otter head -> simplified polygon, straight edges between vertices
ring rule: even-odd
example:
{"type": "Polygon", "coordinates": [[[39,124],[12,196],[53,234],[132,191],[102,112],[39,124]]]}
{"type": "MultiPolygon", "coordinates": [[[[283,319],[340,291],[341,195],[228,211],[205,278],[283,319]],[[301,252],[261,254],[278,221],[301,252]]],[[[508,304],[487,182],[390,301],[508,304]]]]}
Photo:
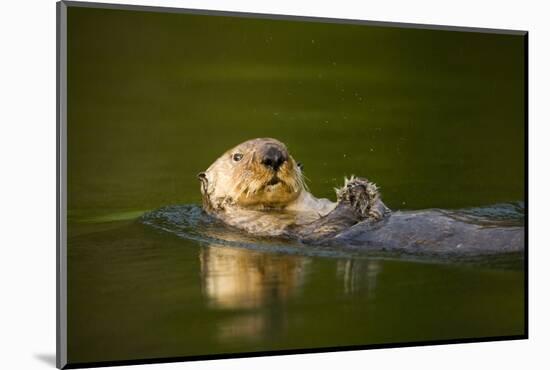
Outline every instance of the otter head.
{"type": "Polygon", "coordinates": [[[296,199],[305,188],[300,165],[292,158],[284,144],[272,138],[259,138],[246,141],[227,151],[212,164],[205,172],[201,172],[198,176],[200,181],[204,208],[209,212],[231,206],[246,207],[259,209],[268,208],[282,208],[296,199]]]}

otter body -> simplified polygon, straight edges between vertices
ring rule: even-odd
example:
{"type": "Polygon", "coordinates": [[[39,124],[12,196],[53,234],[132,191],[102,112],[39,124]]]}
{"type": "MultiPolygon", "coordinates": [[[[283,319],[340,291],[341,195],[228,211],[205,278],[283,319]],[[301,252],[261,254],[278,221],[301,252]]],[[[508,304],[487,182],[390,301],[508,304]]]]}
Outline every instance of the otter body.
{"type": "Polygon", "coordinates": [[[378,250],[425,254],[467,254],[471,255],[516,252],[522,252],[524,248],[525,230],[523,226],[515,225],[503,225],[487,223],[480,223],[457,218],[453,212],[434,209],[419,211],[393,212],[390,217],[375,223],[361,222],[343,231],[331,238],[321,238],[317,240],[312,240],[313,243],[367,247],[372,250],[378,250]]]}
{"type": "Polygon", "coordinates": [[[262,138],[247,141],[229,150],[214,162],[206,171],[199,174],[204,211],[227,224],[260,236],[276,236],[294,239],[313,244],[340,244],[369,246],[375,249],[445,251],[499,251],[506,252],[523,250],[524,227],[504,227],[496,225],[480,225],[457,218],[448,212],[437,210],[392,213],[383,203],[376,185],[363,178],[346,179],[343,187],[336,190],[337,202],[316,198],[308,191],[303,178],[301,165],[292,158],[284,144],[272,138],[262,138]]]}

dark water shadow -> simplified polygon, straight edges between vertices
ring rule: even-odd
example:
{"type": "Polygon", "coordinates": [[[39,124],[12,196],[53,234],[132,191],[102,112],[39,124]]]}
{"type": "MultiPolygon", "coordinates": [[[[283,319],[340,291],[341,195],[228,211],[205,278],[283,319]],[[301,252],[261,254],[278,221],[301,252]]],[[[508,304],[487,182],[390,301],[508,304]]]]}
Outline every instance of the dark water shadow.
{"type": "Polygon", "coordinates": [[[34,354],[34,358],[35,358],[48,365],[52,367],[56,367],[56,355],[51,353],[47,353],[49,354],[34,354]]]}

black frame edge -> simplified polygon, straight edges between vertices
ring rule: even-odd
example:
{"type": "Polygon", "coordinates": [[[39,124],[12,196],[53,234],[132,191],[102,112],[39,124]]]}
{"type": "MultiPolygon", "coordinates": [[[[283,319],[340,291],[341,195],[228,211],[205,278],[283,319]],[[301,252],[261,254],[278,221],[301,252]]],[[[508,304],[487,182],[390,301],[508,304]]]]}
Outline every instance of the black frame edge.
{"type": "Polygon", "coordinates": [[[524,301],[525,304],[524,311],[525,338],[529,339],[529,32],[525,32],[524,36],[524,64],[523,68],[524,72],[524,108],[525,131],[524,144],[525,161],[524,166],[525,175],[524,179],[525,183],[524,188],[525,216],[525,225],[524,270],[524,290],[525,294],[524,301]]]}
{"type": "Polygon", "coordinates": [[[68,364],[62,369],[92,368],[96,367],[117,366],[137,365],[182,362],[244,358],[289,355],[311,354],[333,352],[337,352],[378,349],[393,348],[415,347],[437,345],[464,344],[516,340],[523,340],[527,339],[526,335],[513,335],[513,336],[469,338],[413,342],[408,342],[385,344],[378,344],[350,346],[330,347],[326,347],[307,349],[300,349],[252,352],[217,354],[189,356],[128,360],[121,360],[90,362],[68,364]]]}
{"type": "Polygon", "coordinates": [[[60,369],[67,366],[67,307],[66,244],[66,187],[65,180],[66,168],[65,164],[66,158],[66,106],[67,88],[66,83],[67,65],[66,54],[67,38],[67,6],[65,2],[59,0],[56,4],[56,367],[60,369]]]}

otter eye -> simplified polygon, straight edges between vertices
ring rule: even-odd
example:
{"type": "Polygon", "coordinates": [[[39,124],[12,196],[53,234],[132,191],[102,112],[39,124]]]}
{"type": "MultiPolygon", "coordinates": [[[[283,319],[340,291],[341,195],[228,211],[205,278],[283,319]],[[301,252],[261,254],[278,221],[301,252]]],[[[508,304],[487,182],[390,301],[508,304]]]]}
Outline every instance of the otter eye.
{"type": "Polygon", "coordinates": [[[240,161],[242,159],[243,155],[240,153],[237,153],[233,154],[233,160],[236,162],[240,161]]]}

